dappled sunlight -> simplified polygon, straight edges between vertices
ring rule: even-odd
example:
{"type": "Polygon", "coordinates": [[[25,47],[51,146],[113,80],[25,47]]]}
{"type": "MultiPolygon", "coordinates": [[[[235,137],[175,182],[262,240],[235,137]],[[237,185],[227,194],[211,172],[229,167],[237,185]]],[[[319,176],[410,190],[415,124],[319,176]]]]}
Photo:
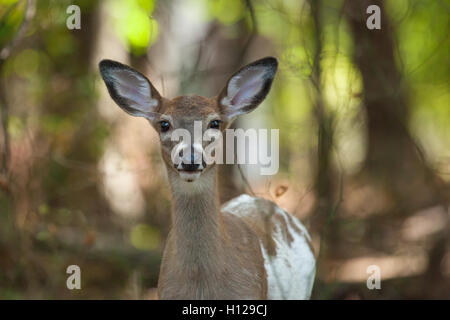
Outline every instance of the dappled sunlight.
{"type": "Polygon", "coordinates": [[[137,177],[130,169],[130,167],[125,159],[113,147],[109,147],[105,153],[99,164],[100,170],[104,173],[103,180],[104,193],[114,212],[126,218],[136,218],[141,216],[144,212],[145,202],[142,194],[139,188],[137,177]]]}
{"type": "Polygon", "coordinates": [[[442,206],[436,206],[438,207],[433,207],[422,210],[415,213],[404,221],[401,232],[403,239],[410,241],[414,241],[423,240],[432,235],[446,229],[448,230],[450,215],[450,211],[446,211],[442,206]]]}
{"type": "Polygon", "coordinates": [[[381,272],[381,278],[385,280],[396,278],[408,277],[421,274],[426,270],[427,264],[427,259],[425,254],[423,251],[421,254],[398,256],[384,256],[362,257],[351,259],[344,261],[332,261],[327,268],[325,281],[332,282],[336,281],[349,282],[366,282],[370,274],[371,273],[366,271],[369,266],[374,265],[380,268],[381,272]]]}

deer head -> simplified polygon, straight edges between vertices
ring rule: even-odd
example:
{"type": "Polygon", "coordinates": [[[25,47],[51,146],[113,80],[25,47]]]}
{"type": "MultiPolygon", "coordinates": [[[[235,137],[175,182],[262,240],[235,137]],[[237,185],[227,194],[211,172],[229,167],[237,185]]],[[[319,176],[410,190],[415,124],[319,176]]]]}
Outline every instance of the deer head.
{"type": "Polygon", "coordinates": [[[204,150],[208,141],[191,139],[180,143],[173,137],[183,132],[193,137],[200,135],[195,133],[196,127],[195,123],[201,124],[200,138],[204,136],[206,130],[222,132],[239,116],[250,112],[256,108],[265,98],[269,91],[277,69],[277,60],[272,57],[267,57],[247,65],[232,75],[221,92],[217,96],[210,98],[195,95],[189,96],[180,96],[173,99],[167,99],[161,96],[148,79],[141,73],[121,63],[109,60],[102,60],[99,65],[102,77],[113,100],[125,111],[133,116],[146,118],[159,134],[161,142],[162,156],[170,175],[179,177],[183,181],[191,182],[197,179],[214,166],[215,162],[207,164],[204,160],[204,150]]]}

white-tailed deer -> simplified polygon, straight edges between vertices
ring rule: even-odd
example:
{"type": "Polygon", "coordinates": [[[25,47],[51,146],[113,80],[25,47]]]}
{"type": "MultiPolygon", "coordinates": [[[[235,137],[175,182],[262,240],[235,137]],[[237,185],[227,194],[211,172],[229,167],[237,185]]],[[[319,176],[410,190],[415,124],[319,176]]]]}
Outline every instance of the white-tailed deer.
{"type": "Polygon", "coordinates": [[[182,161],[176,164],[172,160],[171,153],[177,142],[171,140],[171,133],[178,128],[184,128],[193,135],[194,121],[201,121],[204,129],[225,130],[237,116],[253,111],[263,100],[269,91],[278,66],[276,58],[268,57],[247,65],[234,74],[218,96],[211,98],[199,96],[181,96],[170,100],[162,97],[145,76],[125,65],[111,60],[100,61],[100,71],[112,98],[123,110],[132,115],[146,118],[160,135],[162,155],[167,171],[172,193],[172,226],[164,252],[158,286],[158,294],[161,299],[309,299],[315,276],[315,260],[311,247],[308,232],[299,220],[268,200],[242,195],[220,206],[217,183],[217,165],[198,161],[194,155],[202,155],[204,145],[196,143],[182,147],[193,152],[181,153],[182,161]]]}

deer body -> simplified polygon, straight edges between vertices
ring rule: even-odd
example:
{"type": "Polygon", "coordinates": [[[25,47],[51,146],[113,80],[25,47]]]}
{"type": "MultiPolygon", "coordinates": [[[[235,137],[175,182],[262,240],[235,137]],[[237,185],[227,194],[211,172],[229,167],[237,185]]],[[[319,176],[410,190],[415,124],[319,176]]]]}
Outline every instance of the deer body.
{"type": "Polygon", "coordinates": [[[173,226],[165,249],[158,286],[160,299],[308,299],[313,285],[315,270],[315,261],[309,242],[309,235],[299,221],[268,200],[242,195],[226,203],[220,209],[216,190],[215,172],[211,172],[211,176],[193,182],[203,184],[194,187],[189,183],[178,181],[176,177],[169,178],[174,196],[173,226]]]}
{"type": "Polygon", "coordinates": [[[239,221],[237,217],[221,214],[215,187],[216,181],[215,172],[208,172],[199,182],[204,184],[192,187],[191,183],[181,182],[175,177],[170,178],[173,192],[173,226],[169,236],[163,258],[158,286],[159,295],[160,299],[245,299],[258,299],[265,298],[266,293],[265,276],[262,254],[259,250],[259,243],[257,238],[246,225],[239,221]]]}
{"type": "Polygon", "coordinates": [[[146,117],[160,134],[162,155],[167,171],[172,194],[172,227],[165,247],[158,285],[158,294],[161,299],[309,299],[315,275],[315,261],[307,231],[299,221],[270,201],[245,195],[235,198],[220,207],[217,185],[217,164],[206,164],[202,157],[205,146],[201,142],[187,143],[175,143],[172,138],[174,128],[181,128],[193,134],[193,121],[201,121],[208,130],[224,131],[237,116],[252,111],[267,96],[277,65],[275,58],[265,58],[249,65],[240,70],[231,78],[222,92],[216,97],[210,99],[199,96],[182,96],[170,100],[163,98],[142,74],[117,62],[105,60],[100,63],[101,73],[111,95],[118,105],[131,115],[146,117]],[[173,150],[182,158],[178,162],[173,160],[173,150]]]}

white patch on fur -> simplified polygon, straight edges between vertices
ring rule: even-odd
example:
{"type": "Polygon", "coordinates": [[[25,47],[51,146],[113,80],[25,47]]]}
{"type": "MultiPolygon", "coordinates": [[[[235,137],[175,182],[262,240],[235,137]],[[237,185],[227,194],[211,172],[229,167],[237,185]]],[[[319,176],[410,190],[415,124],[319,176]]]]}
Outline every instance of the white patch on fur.
{"type": "Polygon", "coordinates": [[[179,173],[172,170],[171,169],[168,173],[172,188],[175,195],[183,197],[187,195],[200,194],[204,194],[212,191],[215,179],[215,175],[214,170],[204,171],[194,180],[189,182],[182,178],[179,173]]]}
{"type": "MultiPolygon", "coordinates": [[[[289,223],[287,223],[288,229],[294,240],[289,245],[281,232],[281,227],[277,227],[273,237],[275,241],[276,249],[276,256],[272,257],[268,255],[266,250],[261,244],[268,280],[268,299],[309,299],[311,294],[313,284],[315,275],[315,258],[305,238],[310,236],[306,233],[297,233],[289,223]]],[[[276,214],[280,214],[286,219],[287,213],[278,207],[276,214]]],[[[296,225],[300,225],[304,228],[296,218],[292,217],[296,225]]]]}
{"type": "Polygon", "coordinates": [[[191,172],[180,171],[179,174],[180,176],[183,180],[188,182],[192,182],[196,180],[200,177],[201,173],[201,171],[191,172]]]}
{"type": "MultiPolygon", "coordinates": [[[[275,210],[274,214],[281,216],[286,223],[289,232],[294,240],[289,244],[287,239],[283,233],[280,225],[275,225],[275,231],[272,235],[276,246],[276,256],[270,256],[267,251],[261,243],[261,248],[267,274],[268,288],[268,299],[309,299],[311,294],[315,276],[315,259],[307,241],[310,241],[310,237],[306,229],[297,218],[291,215],[294,225],[301,230],[300,234],[296,231],[289,221],[287,215],[290,214],[275,205],[275,210]]],[[[224,204],[223,211],[229,212],[237,216],[253,215],[258,214],[263,218],[263,213],[259,213],[255,209],[257,199],[246,195],[242,195],[224,204]]],[[[280,221],[272,220],[276,223],[280,223],[280,221]]]]}
{"type": "Polygon", "coordinates": [[[232,199],[223,205],[222,209],[225,211],[232,213],[237,216],[242,216],[238,213],[242,210],[247,212],[248,209],[254,209],[255,207],[254,201],[256,200],[256,199],[246,194],[244,194],[232,199]],[[239,212],[237,211],[235,210],[239,209],[239,212]]]}

